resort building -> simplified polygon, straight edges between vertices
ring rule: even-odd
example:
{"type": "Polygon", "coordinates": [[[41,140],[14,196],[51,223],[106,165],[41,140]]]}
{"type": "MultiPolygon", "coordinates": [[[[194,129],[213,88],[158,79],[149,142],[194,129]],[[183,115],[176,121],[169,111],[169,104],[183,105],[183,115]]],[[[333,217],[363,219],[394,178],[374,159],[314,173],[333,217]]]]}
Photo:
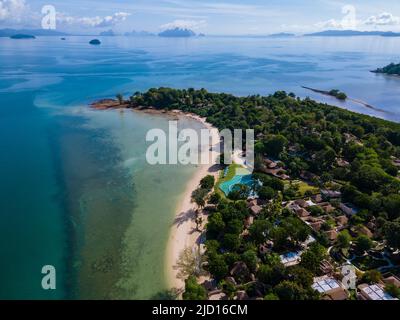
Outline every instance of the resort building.
{"type": "Polygon", "coordinates": [[[361,300],[400,300],[396,298],[393,298],[389,293],[385,292],[383,286],[380,284],[369,285],[367,284],[362,284],[357,287],[360,291],[358,298],[361,300]]]}
{"type": "Polygon", "coordinates": [[[314,278],[314,282],[312,288],[317,291],[322,295],[325,300],[344,300],[348,299],[349,295],[346,289],[344,289],[342,285],[339,281],[332,277],[326,276],[314,278]]]}
{"type": "Polygon", "coordinates": [[[352,216],[358,213],[357,207],[356,209],[353,205],[346,203],[347,204],[341,203],[340,202],[339,208],[348,216],[352,216]]]}
{"type": "Polygon", "coordinates": [[[301,261],[301,256],[302,252],[291,252],[281,255],[280,256],[281,261],[284,266],[287,267],[298,265],[301,261]]]}
{"type": "Polygon", "coordinates": [[[341,197],[341,193],[340,191],[326,190],[321,190],[321,194],[323,198],[328,200],[333,199],[337,199],[341,197]]]}

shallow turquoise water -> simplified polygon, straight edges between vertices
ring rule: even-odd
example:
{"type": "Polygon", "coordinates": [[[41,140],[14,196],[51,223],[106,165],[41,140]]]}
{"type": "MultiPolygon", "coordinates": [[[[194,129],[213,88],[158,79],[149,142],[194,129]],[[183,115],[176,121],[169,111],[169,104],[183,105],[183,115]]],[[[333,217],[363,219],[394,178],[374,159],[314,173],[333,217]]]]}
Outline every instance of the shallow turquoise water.
{"type": "Polygon", "coordinates": [[[345,91],[350,97],[362,99],[391,113],[376,112],[356,105],[342,104],[347,108],[398,121],[400,117],[400,106],[397,93],[400,84],[399,79],[373,74],[368,71],[398,60],[399,38],[316,38],[282,39],[213,38],[175,39],[106,37],[98,47],[88,46],[88,37],[69,37],[65,42],[55,37],[39,38],[35,40],[17,41],[0,37],[0,298],[136,298],[151,298],[164,289],[163,260],[168,227],[172,222],[175,203],[194,169],[178,167],[156,168],[147,166],[141,157],[146,147],[143,136],[149,128],[166,126],[166,119],[125,113],[88,111],[87,104],[95,99],[112,96],[119,92],[126,94],[156,86],[194,87],[243,95],[272,93],[276,90],[292,91],[302,97],[309,96],[338,104],[336,100],[314,94],[301,89],[302,85],[323,89],[336,88],[345,91]],[[57,291],[45,291],[40,288],[41,266],[51,264],[57,268],[57,291]],[[177,188],[170,188],[161,182],[172,178],[177,188]]]}

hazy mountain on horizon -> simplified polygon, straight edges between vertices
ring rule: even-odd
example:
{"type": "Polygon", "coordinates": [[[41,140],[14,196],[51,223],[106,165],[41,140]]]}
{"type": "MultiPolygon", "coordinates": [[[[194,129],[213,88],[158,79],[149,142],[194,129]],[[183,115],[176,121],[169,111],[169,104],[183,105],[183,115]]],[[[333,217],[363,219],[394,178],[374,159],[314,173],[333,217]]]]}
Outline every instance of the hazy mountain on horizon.
{"type": "Polygon", "coordinates": [[[196,34],[195,32],[191,30],[186,28],[181,28],[177,27],[173,29],[168,29],[159,33],[158,35],[161,37],[192,37],[196,36],[196,34]]]}
{"type": "Polygon", "coordinates": [[[116,36],[115,32],[111,29],[109,29],[109,30],[101,32],[100,32],[99,36],[116,36]]]}
{"type": "Polygon", "coordinates": [[[303,35],[306,36],[323,36],[327,37],[344,36],[381,36],[392,37],[396,37],[400,36],[400,33],[397,33],[389,31],[388,32],[384,31],[366,31],[346,30],[327,30],[325,31],[313,33],[303,35]]]}
{"type": "Polygon", "coordinates": [[[124,35],[127,36],[140,36],[138,37],[156,36],[156,34],[146,31],[138,31],[134,30],[130,32],[125,32],[124,35]]]}
{"type": "Polygon", "coordinates": [[[38,29],[15,29],[7,28],[5,29],[0,29],[0,37],[9,37],[18,34],[23,34],[37,36],[65,36],[69,34],[62,32],[54,30],[38,29]]]}
{"type": "Polygon", "coordinates": [[[295,37],[296,35],[292,33],[289,33],[283,32],[281,33],[277,33],[268,35],[268,37],[275,38],[280,38],[291,37],[295,37]]]}

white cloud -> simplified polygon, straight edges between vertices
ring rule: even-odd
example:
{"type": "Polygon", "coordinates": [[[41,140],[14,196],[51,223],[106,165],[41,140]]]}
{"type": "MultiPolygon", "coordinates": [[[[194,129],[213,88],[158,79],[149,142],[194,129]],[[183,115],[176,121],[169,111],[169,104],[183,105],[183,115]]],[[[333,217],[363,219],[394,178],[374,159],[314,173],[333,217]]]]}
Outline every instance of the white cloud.
{"type": "Polygon", "coordinates": [[[114,26],[119,23],[125,21],[128,16],[130,16],[130,13],[122,12],[118,12],[108,16],[102,17],[98,16],[92,17],[73,17],[58,13],[57,18],[58,22],[62,24],[77,25],[85,27],[98,27],[100,28],[105,27],[109,27],[114,26]]]}
{"type": "Polygon", "coordinates": [[[387,12],[383,12],[377,16],[372,16],[367,19],[364,23],[365,25],[380,26],[387,26],[400,25],[400,18],[395,16],[392,14],[387,12]]]}
{"type": "Polygon", "coordinates": [[[179,28],[184,29],[191,29],[195,30],[206,26],[206,24],[207,24],[205,20],[176,20],[174,21],[160,26],[160,29],[163,30],[179,28]]]}
{"type": "Polygon", "coordinates": [[[25,0],[0,0],[0,21],[12,21],[19,22],[22,18],[27,12],[28,11],[28,7],[25,2],[25,0]]]}
{"type": "Polygon", "coordinates": [[[343,17],[341,20],[331,19],[326,21],[315,23],[315,27],[322,29],[330,28],[331,29],[353,29],[357,27],[357,26],[361,22],[357,20],[356,8],[352,5],[346,5],[342,7],[342,11],[343,17]]]}
{"type": "Polygon", "coordinates": [[[315,25],[317,28],[324,29],[328,28],[337,29],[343,29],[344,27],[341,21],[338,21],[334,19],[332,19],[325,21],[316,23],[315,25]]]}

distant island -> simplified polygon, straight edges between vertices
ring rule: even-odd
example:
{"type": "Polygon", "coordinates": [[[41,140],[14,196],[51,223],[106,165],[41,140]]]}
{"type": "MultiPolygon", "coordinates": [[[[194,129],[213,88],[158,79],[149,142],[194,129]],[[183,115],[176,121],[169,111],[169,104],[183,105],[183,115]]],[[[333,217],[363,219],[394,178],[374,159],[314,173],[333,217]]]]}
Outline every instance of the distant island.
{"type": "Polygon", "coordinates": [[[16,34],[9,37],[12,39],[35,39],[36,37],[32,35],[24,34],[16,34]]]}
{"type": "Polygon", "coordinates": [[[362,36],[374,36],[395,37],[400,37],[400,33],[389,32],[379,31],[366,31],[346,30],[327,30],[325,31],[313,33],[303,35],[306,36],[335,37],[343,37],[362,36]]]}
{"type": "Polygon", "coordinates": [[[102,36],[114,36],[116,35],[113,30],[109,29],[111,30],[103,31],[102,33],[101,31],[99,35],[102,36]]]}
{"type": "Polygon", "coordinates": [[[274,33],[276,34],[272,34],[267,37],[276,38],[287,38],[294,37],[297,35],[290,33],[274,33]]]}
{"type": "Polygon", "coordinates": [[[134,30],[130,32],[126,32],[125,31],[124,36],[139,37],[152,37],[156,36],[156,34],[146,31],[136,31],[134,30]]]}
{"type": "Polygon", "coordinates": [[[97,39],[94,39],[90,41],[89,44],[94,45],[100,45],[101,43],[101,41],[97,39]]]}
{"type": "Polygon", "coordinates": [[[37,29],[12,29],[8,28],[6,29],[0,29],[0,37],[9,37],[20,34],[26,35],[39,36],[66,36],[67,34],[65,33],[53,30],[37,29]]]}
{"type": "Polygon", "coordinates": [[[158,35],[161,37],[192,37],[196,36],[196,33],[189,29],[185,28],[177,28],[173,29],[168,29],[159,33],[158,35]]]}
{"type": "Polygon", "coordinates": [[[398,64],[392,63],[382,68],[379,68],[371,72],[375,73],[379,73],[391,75],[400,75],[400,63],[398,64]]]}

